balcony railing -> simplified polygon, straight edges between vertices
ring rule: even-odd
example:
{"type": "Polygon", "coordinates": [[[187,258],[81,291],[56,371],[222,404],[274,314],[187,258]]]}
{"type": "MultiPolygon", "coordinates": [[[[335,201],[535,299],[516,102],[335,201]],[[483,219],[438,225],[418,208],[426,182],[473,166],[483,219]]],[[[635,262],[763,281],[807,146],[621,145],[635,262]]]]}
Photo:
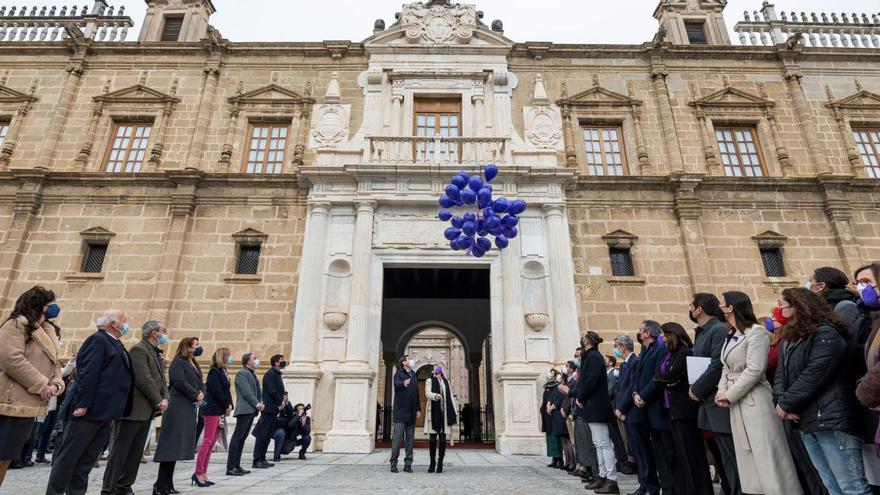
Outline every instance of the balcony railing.
{"type": "Polygon", "coordinates": [[[365,153],[366,163],[386,165],[443,165],[480,166],[489,163],[510,164],[510,153],[509,138],[486,137],[399,137],[373,136],[368,138],[365,153]]]}
{"type": "Polygon", "coordinates": [[[773,5],[766,2],[760,11],[744,12],[744,21],[739,22],[734,29],[739,35],[741,45],[758,46],[770,46],[788,42],[791,37],[797,35],[801,36],[806,47],[859,48],[880,48],[880,15],[875,13],[869,14],[825,13],[785,12],[777,13],[773,5]]]}
{"type": "Polygon", "coordinates": [[[33,7],[29,10],[25,7],[0,7],[0,41],[37,42],[60,41],[69,37],[68,28],[80,33],[85,38],[101,42],[125,41],[129,28],[134,26],[132,19],[124,14],[124,7],[120,7],[114,14],[115,8],[108,6],[105,0],[96,0],[91,10],[84,6],[80,11],[75,5],[68,10],[68,6],[46,8],[33,7]]]}

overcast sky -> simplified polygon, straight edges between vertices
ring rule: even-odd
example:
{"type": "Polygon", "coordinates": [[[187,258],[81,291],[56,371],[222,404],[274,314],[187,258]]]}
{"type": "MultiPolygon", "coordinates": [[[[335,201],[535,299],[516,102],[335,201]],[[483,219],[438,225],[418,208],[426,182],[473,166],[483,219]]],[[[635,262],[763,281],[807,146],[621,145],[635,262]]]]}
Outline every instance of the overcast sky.
{"type": "MultiPolygon", "coordinates": [[[[485,13],[484,21],[488,26],[494,18],[503,20],[506,36],[514,41],[551,41],[559,43],[638,44],[651,40],[658,26],[652,15],[659,0],[456,0],[461,2],[474,4],[485,13]]],[[[389,26],[394,20],[394,15],[406,1],[396,0],[213,0],[217,11],[210,22],[230,41],[316,41],[336,39],[359,41],[371,36],[374,19],[383,18],[389,26]]],[[[778,11],[827,11],[869,13],[880,13],[880,1],[872,0],[780,0],[775,3],[778,11]]],[[[743,11],[760,9],[762,0],[730,0],[725,13],[729,29],[742,19],[743,11]]],[[[110,0],[111,5],[125,5],[127,14],[134,18],[137,26],[128,39],[136,39],[145,8],[145,0],[110,0]]],[[[40,5],[70,3],[63,0],[38,0],[12,1],[0,0],[0,5],[40,5]]],[[[75,0],[77,4],[92,3],[92,0],[75,0]]]]}

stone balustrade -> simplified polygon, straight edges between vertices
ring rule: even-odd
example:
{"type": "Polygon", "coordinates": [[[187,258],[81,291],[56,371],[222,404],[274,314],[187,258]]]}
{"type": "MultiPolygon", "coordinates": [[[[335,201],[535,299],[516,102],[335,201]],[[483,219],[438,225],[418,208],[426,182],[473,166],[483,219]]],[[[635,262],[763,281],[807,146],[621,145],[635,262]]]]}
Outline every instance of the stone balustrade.
{"type": "Polygon", "coordinates": [[[880,13],[866,14],[848,13],[785,12],[777,13],[773,5],[765,1],[760,11],[744,12],[744,19],[735,26],[734,30],[739,36],[740,44],[750,46],[771,46],[789,41],[794,35],[801,34],[803,44],[808,47],[859,48],[880,48],[880,13]]]}
{"type": "Polygon", "coordinates": [[[76,29],[84,37],[95,41],[106,42],[125,41],[129,28],[134,26],[132,19],[125,15],[125,7],[116,8],[108,5],[105,0],[95,0],[92,8],[73,6],[30,7],[0,6],[0,42],[50,42],[63,40],[69,37],[67,28],[76,29]]]}
{"type": "Polygon", "coordinates": [[[368,142],[365,159],[370,164],[393,165],[411,164],[422,165],[458,165],[476,167],[490,163],[504,164],[511,163],[510,154],[509,138],[487,137],[401,137],[374,136],[366,138],[368,142]]]}

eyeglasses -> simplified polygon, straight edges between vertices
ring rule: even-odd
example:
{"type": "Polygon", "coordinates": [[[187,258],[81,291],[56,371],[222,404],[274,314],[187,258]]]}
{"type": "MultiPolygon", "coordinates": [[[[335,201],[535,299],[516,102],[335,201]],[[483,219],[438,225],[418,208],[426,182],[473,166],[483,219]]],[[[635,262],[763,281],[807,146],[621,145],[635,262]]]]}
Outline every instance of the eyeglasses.
{"type": "Polygon", "coordinates": [[[853,281],[852,282],[852,286],[856,286],[860,284],[871,284],[873,283],[872,279],[868,278],[863,278],[861,279],[857,279],[853,281]]]}
{"type": "Polygon", "coordinates": [[[783,306],[779,305],[778,307],[781,309],[787,309],[792,307],[791,305],[783,306]]]}

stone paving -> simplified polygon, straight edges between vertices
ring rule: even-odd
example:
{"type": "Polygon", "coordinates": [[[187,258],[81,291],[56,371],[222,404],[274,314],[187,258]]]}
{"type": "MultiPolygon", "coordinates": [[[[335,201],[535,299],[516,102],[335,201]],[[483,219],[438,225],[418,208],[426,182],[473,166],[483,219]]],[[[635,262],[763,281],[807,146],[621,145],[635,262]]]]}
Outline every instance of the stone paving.
{"type": "MultiPolygon", "coordinates": [[[[244,477],[225,477],[226,452],[216,452],[212,458],[208,476],[216,485],[209,488],[190,487],[190,480],[195,462],[178,462],[175,476],[175,487],[183,493],[264,495],[288,493],[305,494],[427,494],[493,493],[534,494],[587,493],[578,479],[558,470],[547,468],[547,458],[538,456],[503,456],[491,450],[477,450],[455,449],[447,451],[443,474],[427,474],[428,450],[420,449],[415,450],[414,473],[390,473],[388,464],[389,450],[383,449],[366,455],[313,453],[306,462],[298,460],[295,455],[286,457],[274,467],[266,470],[256,470],[244,477]]],[[[43,494],[50,470],[49,466],[37,466],[29,469],[10,471],[0,493],[20,495],[43,494]]],[[[138,481],[133,488],[136,495],[149,494],[157,472],[158,464],[148,463],[141,465],[138,481]]],[[[89,494],[99,494],[104,468],[95,468],[91,473],[89,494]]],[[[620,489],[625,494],[637,489],[635,477],[622,475],[620,489]]],[[[249,461],[250,457],[247,451],[242,459],[249,461]]]]}

